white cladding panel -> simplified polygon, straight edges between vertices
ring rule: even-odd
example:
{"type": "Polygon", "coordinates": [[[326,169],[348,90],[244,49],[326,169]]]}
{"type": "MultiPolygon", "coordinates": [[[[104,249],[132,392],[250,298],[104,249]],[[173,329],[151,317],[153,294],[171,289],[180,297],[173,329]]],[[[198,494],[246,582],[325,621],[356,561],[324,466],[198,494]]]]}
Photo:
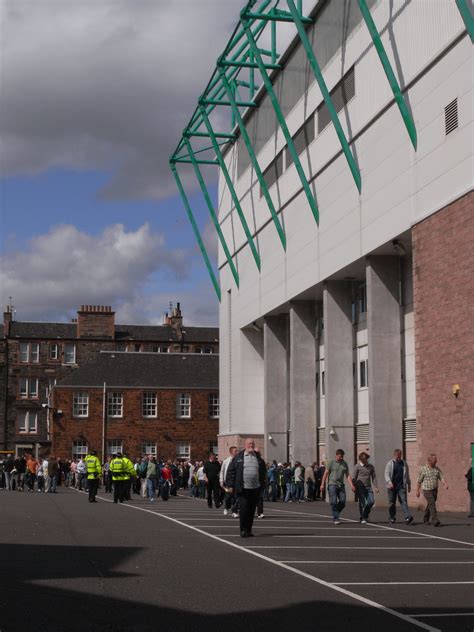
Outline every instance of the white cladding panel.
{"type": "MultiPolygon", "coordinates": [[[[323,63],[324,77],[330,90],[351,66],[355,64],[355,95],[339,114],[342,125],[351,140],[361,172],[362,192],[358,193],[332,125],[323,130],[300,157],[307,176],[318,174],[312,183],[320,213],[319,227],[315,222],[294,166],[290,166],[269,190],[287,236],[287,250],[283,249],[253,169],[249,167],[238,176],[238,152],[247,151],[240,141],[227,152],[226,158],[247,220],[261,254],[262,270],[258,272],[225,183],[220,179],[219,218],[231,251],[235,253],[240,279],[240,289],[236,288],[220,248],[219,253],[220,278],[223,296],[232,288],[232,336],[226,337],[230,319],[225,315],[226,301],[221,304],[221,335],[223,356],[227,338],[232,340],[232,365],[226,366],[226,360],[221,360],[221,432],[263,432],[263,377],[263,363],[259,354],[240,330],[270,312],[406,231],[415,223],[454,200],[472,187],[473,112],[472,46],[454,1],[436,0],[377,2],[371,11],[400,84],[409,88],[406,93],[418,133],[418,148],[414,150],[365,25],[359,22],[344,45],[323,63]],[[444,106],[458,98],[459,128],[446,137],[444,126],[444,106]],[[228,405],[225,401],[232,397],[232,425],[228,421],[228,405]],[[250,370],[254,360],[259,369],[250,370]]],[[[263,171],[286,143],[280,130],[272,134],[268,98],[263,97],[262,103],[248,124],[257,143],[259,163],[263,171]]],[[[406,396],[404,415],[411,416],[415,410],[413,335],[413,311],[406,308],[404,316],[404,376],[406,396]]],[[[291,133],[295,132],[322,101],[319,86],[309,77],[307,91],[291,109],[286,103],[285,114],[291,133]]],[[[283,72],[305,72],[304,57],[295,51],[283,72]]],[[[340,29],[341,25],[334,22],[323,27],[340,29]]],[[[323,25],[315,26],[316,42],[323,25]]]]}

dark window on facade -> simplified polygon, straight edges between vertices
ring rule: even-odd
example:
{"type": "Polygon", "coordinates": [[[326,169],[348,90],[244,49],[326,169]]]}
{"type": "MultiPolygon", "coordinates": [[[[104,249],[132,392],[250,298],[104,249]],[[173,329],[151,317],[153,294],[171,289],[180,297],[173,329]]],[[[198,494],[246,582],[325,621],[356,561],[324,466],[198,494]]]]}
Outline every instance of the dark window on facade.
{"type": "MultiPolygon", "coordinates": [[[[299,129],[292,138],[296,150],[298,155],[302,154],[305,150],[315,138],[315,117],[313,113],[299,129]]],[[[286,169],[293,163],[293,158],[287,147],[286,149],[286,169]]]]}
{"type": "MultiPolygon", "coordinates": [[[[336,85],[330,93],[335,110],[338,112],[355,96],[355,80],[354,67],[352,67],[336,85]]],[[[324,101],[317,107],[318,125],[318,134],[322,132],[331,121],[331,117],[328,109],[324,101]]]]}
{"type": "MultiPolygon", "coordinates": [[[[263,173],[263,176],[268,189],[279,179],[283,172],[283,149],[270,164],[267,168],[263,173]]],[[[261,197],[263,194],[261,190],[261,197]]]]}

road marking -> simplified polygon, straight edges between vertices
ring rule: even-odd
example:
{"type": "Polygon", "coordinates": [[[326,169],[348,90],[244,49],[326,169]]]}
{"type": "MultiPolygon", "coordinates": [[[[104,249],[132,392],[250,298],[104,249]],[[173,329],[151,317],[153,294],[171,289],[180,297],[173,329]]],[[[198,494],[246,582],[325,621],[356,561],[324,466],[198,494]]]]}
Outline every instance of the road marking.
{"type": "MultiPolygon", "coordinates": [[[[440,536],[423,533],[412,532],[418,537],[424,537],[442,540],[474,547],[474,543],[456,540],[440,536]]],[[[404,532],[411,527],[407,526],[403,529],[381,525],[369,522],[366,526],[376,528],[392,531],[404,532]]],[[[292,514],[296,514],[308,516],[327,517],[327,515],[318,513],[312,514],[305,512],[301,512],[291,511],[292,514]]],[[[359,521],[347,518],[340,518],[341,521],[356,523],[359,521]]],[[[272,508],[272,511],[283,513],[290,513],[289,511],[272,508]]]]}
{"type": "Polygon", "coordinates": [[[411,616],[420,618],[424,618],[433,617],[433,618],[440,617],[449,617],[464,616],[468,616],[472,617],[474,616],[474,612],[470,612],[466,613],[450,613],[428,614],[412,614],[411,616]]]}
{"type": "Polygon", "coordinates": [[[291,545],[259,545],[253,546],[253,545],[246,548],[267,549],[300,549],[304,550],[313,549],[336,549],[366,552],[368,550],[381,550],[385,551],[390,550],[405,550],[417,552],[424,551],[468,551],[472,552],[472,549],[467,548],[447,547],[391,547],[387,546],[383,547],[366,546],[362,549],[356,549],[352,546],[315,546],[307,545],[303,546],[291,545]]]}
{"type": "MultiPolygon", "coordinates": [[[[275,560],[262,554],[223,539],[217,535],[208,533],[195,526],[187,524],[168,515],[133,505],[121,504],[124,507],[145,512],[155,516],[163,518],[205,536],[253,556],[305,578],[374,608],[410,623],[415,626],[430,632],[441,632],[440,629],[416,620],[410,616],[392,609],[383,605],[319,578],[287,565],[280,561],[275,560]]],[[[97,497],[108,502],[114,502],[99,496],[97,497]]]]}
{"type": "MultiPolygon", "coordinates": [[[[367,586],[390,585],[402,585],[400,586],[409,585],[452,585],[469,585],[474,584],[474,581],[448,581],[430,582],[422,581],[420,582],[413,581],[409,582],[343,582],[335,583],[335,585],[344,586],[367,586]]],[[[415,614],[410,616],[416,616],[415,614]]]]}
{"type": "Polygon", "coordinates": [[[354,560],[345,561],[347,560],[278,560],[288,564],[380,564],[403,565],[439,565],[443,564],[458,565],[467,565],[474,564],[474,561],[382,561],[376,560],[372,561],[362,560],[364,561],[354,560]]]}
{"type": "MultiPolygon", "coordinates": [[[[418,540],[417,536],[394,536],[372,535],[319,535],[292,534],[288,535],[269,535],[269,537],[276,538],[347,538],[356,539],[395,540],[395,539],[406,540],[410,539],[413,540],[418,540]]],[[[260,537],[264,537],[265,534],[261,534],[260,537]]]]}
{"type": "MultiPolygon", "coordinates": [[[[276,529],[280,530],[284,529],[297,530],[295,529],[304,530],[308,530],[312,531],[317,530],[330,530],[332,531],[336,528],[332,526],[328,527],[323,527],[313,526],[309,527],[289,526],[268,526],[254,523],[253,528],[256,529],[276,529]]],[[[195,525],[196,527],[201,528],[235,528],[236,523],[232,523],[227,525],[217,524],[212,524],[208,525],[206,524],[195,525]]],[[[345,531],[351,530],[366,531],[366,527],[343,527],[342,530],[345,531]]]]}

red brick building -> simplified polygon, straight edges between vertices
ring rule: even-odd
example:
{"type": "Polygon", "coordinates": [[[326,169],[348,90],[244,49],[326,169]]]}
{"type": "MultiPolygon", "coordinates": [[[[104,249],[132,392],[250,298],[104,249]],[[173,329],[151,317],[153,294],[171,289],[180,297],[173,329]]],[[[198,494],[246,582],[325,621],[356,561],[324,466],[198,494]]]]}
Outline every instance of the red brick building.
{"type": "Polygon", "coordinates": [[[465,474],[474,442],[474,194],[471,192],[413,227],[412,231],[413,249],[413,267],[417,424],[418,428],[416,448],[412,457],[414,466],[424,463],[428,454],[435,453],[450,485],[450,492],[441,494],[440,505],[444,510],[459,510],[467,505],[465,474]]]}
{"type": "Polygon", "coordinates": [[[72,323],[24,322],[14,320],[12,310],[8,308],[4,315],[4,322],[0,348],[0,450],[9,450],[13,452],[32,451],[42,455],[51,450],[53,414],[50,394],[55,385],[92,360],[102,351],[135,352],[147,352],[159,355],[166,355],[178,352],[208,355],[219,354],[218,328],[185,326],[179,304],[169,314],[165,314],[163,325],[124,325],[115,323],[115,315],[110,306],[82,306],[72,323]]]}
{"type": "Polygon", "coordinates": [[[219,413],[218,378],[218,359],[217,355],[102,352],[84,366],[72,373],[53,389],[52,400],[54,419],[52,430],[52,452],[63,459],[82,455],[92,448],[104,456],[120,451],[134,457],[149,454],[171,458],[202,459],[216,446],[219,413]]]}

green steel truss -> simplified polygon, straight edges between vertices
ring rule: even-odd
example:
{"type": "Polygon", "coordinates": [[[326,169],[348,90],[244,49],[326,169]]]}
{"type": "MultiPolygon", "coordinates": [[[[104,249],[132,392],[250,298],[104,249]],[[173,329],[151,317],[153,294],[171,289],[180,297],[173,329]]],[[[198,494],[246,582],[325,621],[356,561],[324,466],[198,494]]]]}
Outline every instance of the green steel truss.
{"type": "MultiPolygon", "coordinates": [[[[312,45],[306,31],[315,19],[303,15],[302,0],[285,0],[287,11],[279,7],[280,0],[249,0],[240,15],[240,20],[224,50],[217,60],[215,69],[181,138],[170,159],[170,166],[219,301],[221,297],[220,286],[206,250],[177,169],[179,164],[188,164],[192,166],[235,282],[239,287],[239,273],[222,230],[201,170],[201,166],[219,166],[257,268],[261,271],[261,259],[257,244],[248,223],[221,148],[238,140],[234,129],[238,128],[282,247],[286,251],[286,235],[246,126],[244,110],[259,107],[255,98],[261,82],[273,108],[300,181],[310,210],[317,224],[319,224],[319,213],[316,200],[273,87],[272,71],[281,69],[280,56],[277,50],[277,22],[293,23],[306,54],[312,71],[318,84],[352,176],[360,193],[362,184],[360,171],[325,82],[312,45]],[[220,116],[213,121],[212,116],[217,109],[220,116]]],[[[358,0],[360,9],[383,67],[413,145],[416,150],[416,128],[365,0],[358,0]]],[[[466,0],[455,0],[472,37],[472,19],[466,11],[466,0]]]]}

